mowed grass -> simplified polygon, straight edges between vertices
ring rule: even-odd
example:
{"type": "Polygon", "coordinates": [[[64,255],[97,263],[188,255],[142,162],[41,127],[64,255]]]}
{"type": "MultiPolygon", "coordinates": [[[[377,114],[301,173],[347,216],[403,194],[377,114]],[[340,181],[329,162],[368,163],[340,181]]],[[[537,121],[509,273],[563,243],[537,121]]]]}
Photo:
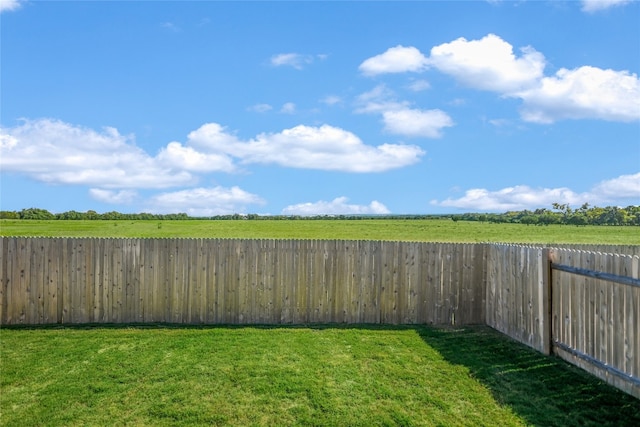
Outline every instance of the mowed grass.
{"type": "Polygon", "coordinates": [[[0,424],[4,426],[31,426],[142,425],[159,426],[224,425],[305,425],[349,426],[401,425],[450,426],[608,426],[640,425],[640,402],[560,360],[541,355],[483,326],[449,330],[427,327],[340,326],[296,327],[179,327],[150,325],[133,327],[5,328],[1,330],[0,424]]]}
{"type": "Polygon", "coordinates": [[[361,220],[217,220],[151,221],[106,221],[102,220],[84,221],[58,220],[49,221],[29,220],[0,220],[0,236],[91,237],[147,237],[152,238],[173,237],[196,238],[246,238],[269,239],[329,239],[451,242],[494,242],[517,243],[578,243],[631,245],[640,244],[640,227],[584,226],[555,225],[545,226],[530,226],[519,224],[498,224],[460,221],[456,222],[446,219],[411,220],[407,219],[365,219],[361,220]]]}

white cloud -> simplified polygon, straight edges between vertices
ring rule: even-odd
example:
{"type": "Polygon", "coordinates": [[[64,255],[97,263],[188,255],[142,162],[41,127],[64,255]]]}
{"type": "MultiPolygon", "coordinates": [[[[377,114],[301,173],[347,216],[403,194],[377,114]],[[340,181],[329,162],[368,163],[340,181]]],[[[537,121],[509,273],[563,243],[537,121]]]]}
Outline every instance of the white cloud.
{"type": "Polygon", "coordinates": [[[225,147],[232,147],[241,144],[241,141],[234,135],[228,132],[227,128],[217,123],[207,123],[188,134],[188,140],[187,144],[203,151],[225,153],[225,147]]]}
{"type": "Polygon", "coordinates": [[[412,137],[438,138],[442,136],[442,128],[453,126],[453,120],[444,112],[438,109],[430,110],[408,109],[400,109],[402,110],[388,111],[383,112],[383,121],[385,125],[385,130],[391,133],[412,137]]]}
{"type": "Polygon", "coordinates": [[[264,133],[246,142],[242,142],[227,134],[220,125],[212,123],[203,126],[189,135],[190,140],[212,152],[235,157],[245,164],[255,163],[276,164],[287,167],[354,172],[378,172],[401,167],[416,163],[424,153],[419,147],[411,145],[393,144],[383,144],[376,147],[365,145],[356,135],[343,129],[326,125],[315,127],[301,125],[275,133],[264,133]]]}
{"type": "Polygon", "coordinates": [[[176,170],[162,165],[156,160],[134,144],[133,137],[120,135],[115,128],[105,127],[102,132],[50,119],[26,120],[16,127],[0,129],[3,143],[0,149],[0,163],[3,171],[21,173],[39,181],[57,184],[73,184],[88,185],[103,188],[163,188],[188,184],[194,181],[193,175],[183,170],[176,170]]]}
{"type": "Polygon", "coordinates": [[[524,185],[514,186],[495,191],[479,188],[467,190],[462,198],[454,199],[449,198],[442,201],[433,200],[431,204],[447,207],[485,211],[500,211],[519,210],[549,206],[556,202],[561,203],[568,203],[574,205],[582,204],[589,201],[588,194],[577,194],[567,188],[557,188],[553,189],[541,188],[535,189],[524,185]]]}
{"type": "Polygon", "coordinates": [[[524,185],[515,186],[493,191],[481,188],[470,189],[465,192],[464,196],[456,199],[450,198],[442,201],[432,200],[431,204],[440,206],[471,210],[490,211],[500,211],[532,209],[550,206],[554,203],[567,204],[577,206],[587,203],[594,205],[601,204],[624,204],[628,202],[637,204],[640,199],[640,173],[629,175],[624,175],[610,180],[606,180],[596,185],[589,192],[577,193],[566,187],[556,188],[534,188],[524,185]]]}
{"type": "Polygon", "coordinates": [[[12,11],[16,10],[22,6],[23,1],[17,0],[0,0],[0,13],[8,11],[12,11]]]}
{"type": "Polygon", "coordinates": [[[418,79],[411,82],[407,87],[411,90],[415,92],[418,92],[430,89],[431,85],[428,81],[422,79],[418,79]]]}
{"type": "Polygon", "coordinates": [[[612,200],[618,198],[636,199],[632,203],[640,203],[640,171],[639,173],[627,175],[622,175],[613,179],[603,181],[595,186],[592,190],[592,193],[605,200],[612,200]]]}
{"type": "Polygon", "coordinates": [[[296,53],[281,53],[283,54],[278,54],[271,57],[270,62],[272,66],[289,66],[299,70],[303,69],[307,65],[311,64],[315,58],[311,55],[302,54],[296,53]]]}
{"type": "Polygon", "coordinates": [[[327,125],[313,127],[301,125],[275,133],[263,133],[244,142],[218,123],[208,123],[189,133],[185,143],[170,142],[153,157],[135,145],[133,137],[119,134],[113,127],[98,131],[52,119],[26,120],[12,128],[0,128],[0,166],[3,172],[18,173],[39,181],[54,184],[84,185],[94,188],[90,194],[99,200],[117,202],[127,200],[134,193],[107,191],[129,189],[182,187],[195,184],[197,175],[214,172],[235,172],[239,164],[275,164],[285,167],[363,173],[384,171],[414,164],[426,153],[418,146],[398,144],[365,145],[354,133],[327,125]]]}
{"type": "Polygon", "coordinates": [[[128,204],[134,201],[137,196],[137,192],[132,190],[124,190],[116,191],[101,189],[93,188],[89,190],[90,196],[96,200],[107,203],[114,204],[128,204]]]}
{"type": "Polygon", "coordinates": [[[395,97],[395,93],[383,84],[378,85],[370,91],[360,94],[356,100],[356,113],[382,113],[386,111],[393,111],[405,109],[409,107],[409,102],[403,101],[397,101],[395,97]]]}
{"type": "Polygon", "coordinates": [[[226,188],[218,186],[213,188],[197,188],[173,192],[163,193],[155,196],[148,200],[148,210],[152,212],[173,213],[185,212],[191,216],[207,216],[240,213],[246,213],[247,206],[254,205],[262,205],[265,203],[263,199],[256,195],[245,191],[238,187],[226,188]]]}
{"type": "Polygon", "coordinates": [[[546,65],[544,56],[531,47],[520,48],[521,54],[518,58],[514,53],[511,45],[494,34],[489,34],[481,39],[468,41],[462,38],[432,48],[429,64],[441,71],[452,76],[464,84],[477,89],[493,91],[505,97],[518,98],[523,101],[521,116],[526,122],[549,123],[565,119],[593,119],[628,122],[640,119],[640,83],[636,74],[625,71],[604,70],[596,67],[584,66],[572,70],[560,69],[554,76],[546,77],[542,74],[546,65]]]}
{"type": "Polygon", "coordinates": [[[363,214],[386,214],[390,213],[386,206],[377,201],[373,201],[368,205],[362,205],[348,204],[348,197],[339,197],[330,202],[324,201],[310,202],[287,206],[282,211],[282,215],[300,215],[304,216],[325,215],[338,215],[342,214],[346,215],[363,214]]]}
{"type": "Polygon", "coordinates": [[[604,70],[594,67],[585,66],[572,70],[560,69],[555,76],[542,78],[539,87],[520,92],[516,95],[523,99],[522,118],[527,121],[542,123],[550,123],[560,119],[598,119],[614,121],[628,122],[640,119],[640,81],[637,75],[624,71],[604,70]]]}
{"type": "Polygon", "coordinates": [[[259,113],[264,113],[269,111],[273,108],[270,104],[260,103],[262,104],[257,104],[247,108],[248,111],[251,111],[259,113]]]}
{"type": "Polygon", "coordinates": [[[627,4],[631,2],[631,0],[582,0],[582,10],[585,12],[592,13],[607,9],[616,6],[621,6],[627,4]]]}
{"type": "Polygon", "coordinates": [[[468,41],[464,38],[459,38],[452,42],[433,47],[428,61],[430,65],[445,73],[453,76],[464,84],[477,89],[496,91],[502,93],[510,93],[528,88],[536,84],[543,75],[545,64],[545,57],[531,47],[520,48],[522,54],[518,58],[513,52],[513,47],[499,37],[493,34],[489,34],[481,39],[468,41]]]}
{"type": "Polygon", "coordinates": [[[9,150],[13,148],[18,145],[18,140],[14,137],[12,135],[6,134],[2,133],[4,134],[0,134],[0,149],[4,149],[9,150]]]}
{"type": "Polygon", "coordinates": [[[367,59],[359,65],[359,69],[364,75],[373,76],[380,74],[410,72],[420,72],[427,68],[427,59],[416,47],[406,47],[399,45],[389,49],[383,53],[367,59]]]}
{"type": "Polygon", "coordinates": [[[296,111],[296,104],[292,102],[288,102],[284,104],[283,105],[280,110],[280,113],[287,114],[294,114],[296,111]]]}
{"type": "Polygon", "coordinates": [[[428,110],[412,109],[408,102],[395,100],[395,93],[382,84],[369,91],[357,96],[355,113],[381,114],[385,130],[390,133],[412,137],[441,138],[443,128],[453,126],[453,121],[448,114],[441,110],[437,109],[428,110]]]}
{"type": "Polygon", "coordinates": [[[205,153],[197,151],[192,147],[184,146],[178,142],[171,142],[164,148],[160,152],[157,157],[160,164],[165,165],[173,169],[183,170],[197,172],[212,172],[216,171],[231,172],[235,170],[233,160],[227,155],[215,153],[205,153]]]}

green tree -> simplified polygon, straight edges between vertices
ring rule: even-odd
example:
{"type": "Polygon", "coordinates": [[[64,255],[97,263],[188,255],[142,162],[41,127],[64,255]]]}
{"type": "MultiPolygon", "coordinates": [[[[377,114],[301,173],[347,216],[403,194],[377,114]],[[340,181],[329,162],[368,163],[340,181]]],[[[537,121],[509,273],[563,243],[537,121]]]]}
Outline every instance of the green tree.
{"type": "Polygon", "coordinates": [[[19,213],[20,219],[35,220],[48,220],[55,219],[55,216],[50,212],[46,210],[37,208],[30,208],[28,209],[24,209],[19,213]]]}
{"type": "Polygon", "coordinates": [[[18,212],[14,211],[0,211],[0,219],[19,219],[20,217],[18,212]]]}

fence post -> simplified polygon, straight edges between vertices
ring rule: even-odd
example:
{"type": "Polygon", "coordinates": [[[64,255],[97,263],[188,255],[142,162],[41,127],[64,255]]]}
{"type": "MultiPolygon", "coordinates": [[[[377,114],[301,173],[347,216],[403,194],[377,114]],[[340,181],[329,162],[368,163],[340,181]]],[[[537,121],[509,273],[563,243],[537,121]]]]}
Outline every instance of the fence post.
{"type": "Polygon", "coordinates": [[[543,303],[545,307],[543,311],[545,316],[544,322],[545,328],[543,334],[543,338],[544,342],[543,347],[543,353],[547,355],[551,355],[553,351],[553,297],[552,274],[551,265],[554,254],[552,249],[545,247],[542,250],[541,268],[542,268],[543,303]]]}

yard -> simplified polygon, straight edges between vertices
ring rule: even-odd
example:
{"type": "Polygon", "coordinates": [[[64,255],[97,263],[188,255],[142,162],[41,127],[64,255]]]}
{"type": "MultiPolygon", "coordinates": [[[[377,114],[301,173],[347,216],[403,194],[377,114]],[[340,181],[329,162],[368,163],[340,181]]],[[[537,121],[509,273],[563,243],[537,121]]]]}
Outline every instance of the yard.
{"type": "Polygon", "coordinates": [[[147,325],[143,326],[83,326],[73,327],[1,328],[0,333],[1,346],[0,424],[4,426],[45,425],[434,425],[450,426],[513,425],[567,426],[640,425],[640,401],[614,389],[581,370],[552,357],[546,357],[484,326],[455,329],[412,326],[185,327],[147,325]]]}

